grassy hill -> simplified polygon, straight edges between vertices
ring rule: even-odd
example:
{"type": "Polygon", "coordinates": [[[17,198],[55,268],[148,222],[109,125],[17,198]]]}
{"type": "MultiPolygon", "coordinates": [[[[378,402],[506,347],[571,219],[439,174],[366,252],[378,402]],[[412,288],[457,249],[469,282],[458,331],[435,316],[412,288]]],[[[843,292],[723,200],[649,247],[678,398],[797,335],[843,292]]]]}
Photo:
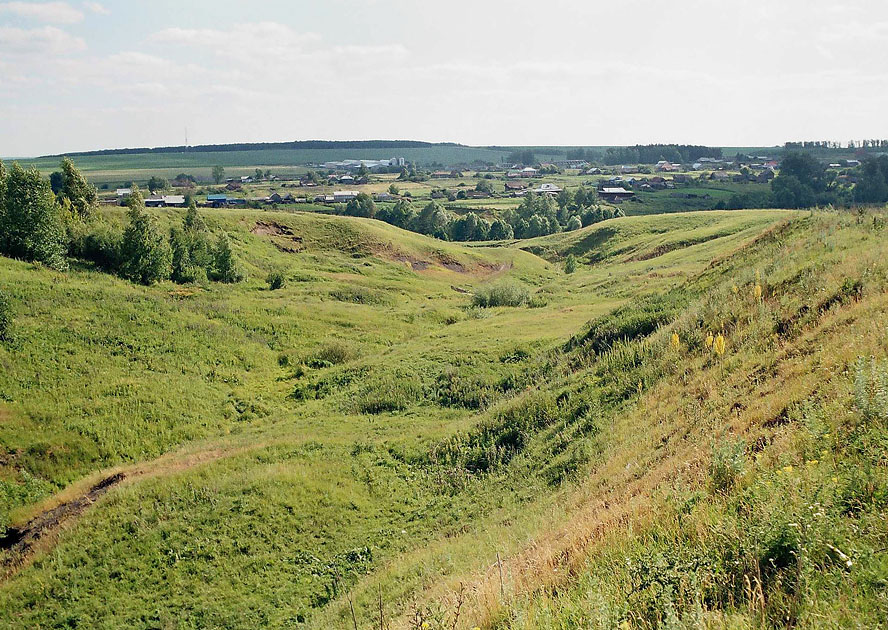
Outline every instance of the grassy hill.
{"type": "MultiPolygon", "coordinates": [[[[888,254],[883,215],[738,211],[628,217],[534,240],[466,246],[437,241],[375,221],[304,213],[216,211],[206,217],[213,232],[227,231],[250,277],[239,285],[139,287],[81,264],[65,274],[0,258],[0,285],[13,299],[15,319],[12,340],[0,345],[0,527],[5,528],[0,613],[3,627],[316,627],[402,628],[771,627],[874,627],[888,623],[885,602],[885,465],[888,254]],[[472,293],[505,286],[527,290],[526,307],[473,307],[472,293]],[[285,288],[271,292],[263,279],[273,269],[285,272],[285,288]],[[571,253],[581,262],[575,274],[564,274],[562,262],[571,253]]],[[[179,212],[164,210],[161,221],[180,221],[179,212]]]]}

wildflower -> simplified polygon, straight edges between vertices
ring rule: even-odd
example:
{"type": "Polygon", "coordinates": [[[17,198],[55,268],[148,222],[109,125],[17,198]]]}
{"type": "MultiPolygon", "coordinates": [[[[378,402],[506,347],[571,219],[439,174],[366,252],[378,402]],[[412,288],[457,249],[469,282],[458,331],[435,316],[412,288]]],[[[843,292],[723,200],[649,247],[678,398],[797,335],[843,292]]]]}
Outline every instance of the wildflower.
{"type": "Polygon", "coordinates": [[[818,460],[816,459],[811,460],[807,461],[807,465],[812,466],[818,464],[818,460]]]}
{"type": "Polygon", "coordinates": [[[735,283],[732,287],[732,290],[733,294],[737,295],[739,292],[739,288],[735,283]]]}
{"type": "Polygon", "coordinates": [[[711,348],[713,344],[714,338],[714,336],[710,332],[705,339],[705,344],[707,348],[711,348]]]}
{"type": "Polygon", "coordinates": [[[782,468],[783,471],[787,473],[791,473],[793,469],[793,466],[791,465],[787,465],[782,468]]]}
{"type": "Polygon", "coordinates": [[[762,296],[762,288],[760,284],[756,283],[753,290],[753,294],[755,299],[760,300],[762,296]]]}
{"type": "Polygon", "coordinates": [[[720,356],[724,354],[725,350],[725,339],[721,333],[715,337],[713,344],[713,349],[716,354],[720,356]]]}
{"type": "Polygon", "coordinates": [[[836,483],[838,482],[838,478],[837,476],[833,476],[832,479],[833,482],[836,483]]]}
{"type": "Polygon", "coordinates": [[[678,349],[680,344],[680,340],[678,334],[674,332],[673,332],[671,336],[670,344],[672,348],[676,350],[678,349]]]}
{"type": "Polygon", "coordinates": [[[620,630],[631,630],[631,625],[629,621],[628,620],[624,620],[619,626],[620,630]]]}

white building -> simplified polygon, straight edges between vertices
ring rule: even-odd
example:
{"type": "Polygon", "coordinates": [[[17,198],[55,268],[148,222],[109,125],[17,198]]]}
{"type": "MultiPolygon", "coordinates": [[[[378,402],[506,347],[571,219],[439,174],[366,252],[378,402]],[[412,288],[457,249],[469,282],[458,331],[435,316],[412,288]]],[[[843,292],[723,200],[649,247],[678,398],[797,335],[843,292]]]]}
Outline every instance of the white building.
{"type": "Polygon", "coordinates": [[[359,193],[358,191],[352,191],[345,190],[341,191],[333,191],[333,201],[338,203],[341,202],[347,202],[357,197],[359,193]]]}

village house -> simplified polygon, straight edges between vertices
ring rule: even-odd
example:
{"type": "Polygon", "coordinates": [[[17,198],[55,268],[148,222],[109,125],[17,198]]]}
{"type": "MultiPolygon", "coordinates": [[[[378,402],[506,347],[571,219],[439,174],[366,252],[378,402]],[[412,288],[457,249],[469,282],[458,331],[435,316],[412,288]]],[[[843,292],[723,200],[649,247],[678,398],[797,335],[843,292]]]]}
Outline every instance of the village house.
{"type": "Polygon", "coordinates": [[[166,195],[162,196],[156,195],[152,195],[144,200],[145,207],[185,207],[185,197],[182,195],[166,195]]]}
{"type": "Polygon", "coordinates": [[[208,194],[207,197],[207,204],[212,207],[217,208],[222,207],[228,204],[228,199],[227,195],[221,194],[208,194]]]}
{"type": "Polygon", "coordinates": [[[538,170],[535,168],[529,166],[524,168],[520,172],[520,177],[525,178],[532,178],[538,176],[538,170]]]}
{"type": "Polygon", "coordinates": [[[340,191],[333,191],[333,202],[336,203],[347,202],[357,197],[359,193],[358,191],[348,190],[344,190],[340,191]]]}
{"type": "Polygon", "coordinates": [[[598,192],[599,197],[604,200],[618,203],[625,199],[633,198],[635,192],[629,191],[622,187],[603,187],[598,192]]]}

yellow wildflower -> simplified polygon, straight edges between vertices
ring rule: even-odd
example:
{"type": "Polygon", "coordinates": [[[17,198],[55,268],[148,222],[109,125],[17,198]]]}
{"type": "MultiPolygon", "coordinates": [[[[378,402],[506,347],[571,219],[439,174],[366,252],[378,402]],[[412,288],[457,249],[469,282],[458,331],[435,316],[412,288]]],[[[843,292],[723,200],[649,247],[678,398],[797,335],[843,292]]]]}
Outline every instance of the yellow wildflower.
{"type": "Polygon", "coordinates": [[[838,482],[838,477],[833,475],[832,480],[834,483],[838,482]]]}
{"type": "Polygon", "coordinates": [[[725,340],[724,335],[720,334],[715,337],[713,344],[713,349],[716,354],[720,356],[724,354],[725,350],[725,340]]]}
{"type": "Polygon", "coordinates": [[[711,348],[713,344],[714,340],[714,337],[712,333],[709,333],[705,339],[705,344],[707,348],[711,348]]]}
{"type": "Polygon", "coordinates": [[[783,471],[787,473],[791,473],[793,469],[793,466],[791,465],[787,465],[782,468],[783,471]]]}
{"type": "Polygon", "coordinates": [[[678,334],[674,332],[673,332],[671,336],[670,344],[672,348],[676,350],[678,349],[680,344],[680,340],[678,334]]]}
{"type": "Polygon", "coordinates": [[[735,295],[739,293],[739,288],[735,283],[732,287],[732,291],[735,295]]]}
{"type": "Polygon", "coordinates": [[[809,466],[813,466],[819,463],[817,459],[813,459],[813,460],[806,461],[809,466]]]}
{"type": "Polygon", "coordinates": [[[762,288],[760,284],[756,283],[753,290],[753,294],[755,299],[761,299],[762,295],[762,288]]]}

